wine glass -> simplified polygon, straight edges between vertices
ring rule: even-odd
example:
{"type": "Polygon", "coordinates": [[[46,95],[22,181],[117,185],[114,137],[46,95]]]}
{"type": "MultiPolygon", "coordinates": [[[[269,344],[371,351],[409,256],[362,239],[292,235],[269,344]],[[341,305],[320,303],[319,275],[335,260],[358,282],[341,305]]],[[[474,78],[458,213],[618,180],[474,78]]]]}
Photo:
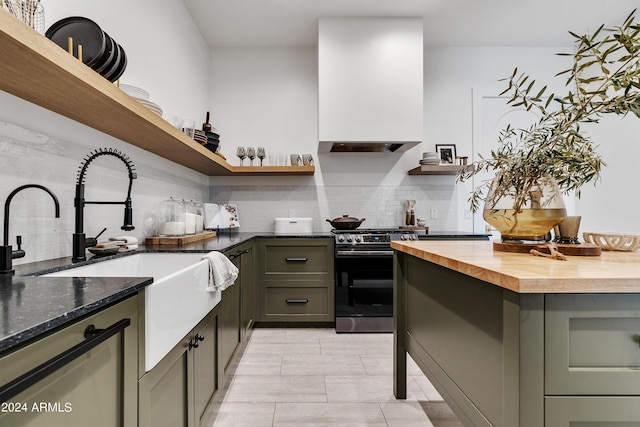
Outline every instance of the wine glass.
{"type": "Polygon", "coordinates": [[[263,164],[263,160],[266,156],[264,147],[257,147],[257,156],[260,160],[260,166],[264,165],[263,164]]]}
{"type": "Polygon", "coordinates": [[[248,147],[247,150],[247,156],[250,160],[250,165],[253,166],[253,160],[256,156],[256,153],[255,148],[251,147],[248,147]]]}
{"type": "Polygon", "coordinates": [[[240,158],[241,163],[240,166],[244,165],[243,164],[243,160],[247,157],[247,154],[244,147],[237,147],[236,155],[240,158]]]}

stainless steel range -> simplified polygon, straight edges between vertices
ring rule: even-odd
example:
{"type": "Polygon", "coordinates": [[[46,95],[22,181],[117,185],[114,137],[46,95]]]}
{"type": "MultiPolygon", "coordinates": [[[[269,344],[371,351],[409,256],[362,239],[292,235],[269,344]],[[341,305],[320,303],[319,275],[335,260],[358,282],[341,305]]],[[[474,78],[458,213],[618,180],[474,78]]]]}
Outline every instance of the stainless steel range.
{"type": "Polygon", "coordinates": [[[358,229],[354,230],[331,230],[335,235],[335,256],[336,286],[335,298],[336,332],[393,332],[393,251],[390,245],[393,240],[418,240],[417,232],[412,230],[388,229],[358,229]]]}

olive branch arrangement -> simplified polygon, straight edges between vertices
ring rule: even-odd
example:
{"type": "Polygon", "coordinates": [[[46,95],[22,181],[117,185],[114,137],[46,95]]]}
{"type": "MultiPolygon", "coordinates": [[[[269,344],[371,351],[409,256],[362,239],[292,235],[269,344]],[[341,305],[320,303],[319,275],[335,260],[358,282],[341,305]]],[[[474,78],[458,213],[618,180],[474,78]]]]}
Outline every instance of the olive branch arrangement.
{"type": "Polygon", "coordinates": [[[556,180],[561,191],[565,194],[574,190],[579,197],[579,187],[593,180],[598,181],[601,167],[605,165],[594,144],[580,126],[586,123],[597,123],[604,114],[612,113],[623,115],[631,113],[640,118],[640,25],[635,22],[635,9],[620,25],[608,29],[603,25],[592,34],[582,35],[569,32],[575,39],[575,54],[563,53],[558,55],[573,57],[573,66],[555,76],[566,76],[565,86],[573,89],[566,96],[547,95],[547,86],[538,89],[539,85],[526,74],[515,69],[510,77],[500,80],[509,83],[501,95],[510,94],[509,105],[516,108],[535,109],[541,116],[540,120],[527,129],[515,129],[510,126],[500,132],[497,150],[492,150],[489,157],[483,158],[459,172],[457,181],[465,181],[483,171],[497,171],[497,176],[491,201],[484,194],[491,182],[484,182],[474,190],[469,199],[471,211],[476,213],[483,199],[490,206],[504,196],[513,197],[515,211],[519,213],[539,188],[538,180],[550,176],[556,180]]]}

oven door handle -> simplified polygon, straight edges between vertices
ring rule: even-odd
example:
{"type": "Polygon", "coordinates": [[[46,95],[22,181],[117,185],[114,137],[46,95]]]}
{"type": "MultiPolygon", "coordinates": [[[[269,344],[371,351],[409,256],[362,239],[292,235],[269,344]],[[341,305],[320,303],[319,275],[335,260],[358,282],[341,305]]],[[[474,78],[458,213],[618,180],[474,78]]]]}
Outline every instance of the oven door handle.
{"type": "Polygon", "coordinates": [[[392,256],[394,252],[393,250],[374,250],[370,251],[362,250],[338,250],[336,253],[337,256],[392,256]]]}

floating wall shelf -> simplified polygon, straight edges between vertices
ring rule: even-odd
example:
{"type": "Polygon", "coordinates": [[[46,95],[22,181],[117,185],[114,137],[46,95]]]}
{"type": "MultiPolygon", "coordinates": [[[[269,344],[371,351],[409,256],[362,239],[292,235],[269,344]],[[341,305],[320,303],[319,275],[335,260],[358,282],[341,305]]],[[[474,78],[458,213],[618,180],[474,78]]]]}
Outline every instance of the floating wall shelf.
{"type": "Polygon", "coordinates": [[[456,175],[459,171],[463,170],[467,166],[457,165],[423,165],[412,169],[407,173],[410,175],[456,175]]]}
{"type": "Polygon", "coordinates": [[[313,166],[293,167],[233,167],[221,157],[211,152],[184,134],[94,71],[77,60],[51,41],[0,8],[0,89],[28,101],[191,169],[210,176],[219,175],[261,175],[265,174],[312,175],[315,170],[313,166]]]}

